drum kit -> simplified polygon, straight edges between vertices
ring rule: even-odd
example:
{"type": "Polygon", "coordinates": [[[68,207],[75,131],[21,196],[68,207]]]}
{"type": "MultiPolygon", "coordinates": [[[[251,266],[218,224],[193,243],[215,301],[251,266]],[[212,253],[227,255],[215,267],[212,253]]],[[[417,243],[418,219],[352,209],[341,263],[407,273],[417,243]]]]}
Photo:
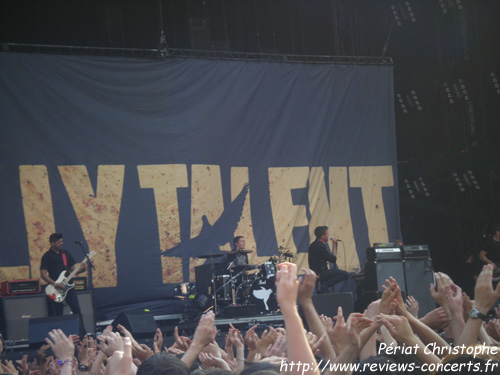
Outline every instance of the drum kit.
{"type": "Polygon", "coordinates": [[[262,314],[271,314],[277,311],[278,307],[276,296],[276,289],[275,284],[278,266],[281,261],[288,261],[296,256],[289,252],[287,248],[280,247],[278,250],[279,256],[272,256],[265,262],[259,265],[235,265],[233,261],[223,268],[225,272],[220,272],[215,275],[214,259],[228,255],[234,255],[249,254],[253,250],[243,250],[227,252],[226,254],[220,253],[215,253],[200,255],[198,258],[206,259],[210,261],[212,273],[211,291],[213,302],[214,312],[217,313],[229,306],[240,306],[253,305],[262,314]]]}

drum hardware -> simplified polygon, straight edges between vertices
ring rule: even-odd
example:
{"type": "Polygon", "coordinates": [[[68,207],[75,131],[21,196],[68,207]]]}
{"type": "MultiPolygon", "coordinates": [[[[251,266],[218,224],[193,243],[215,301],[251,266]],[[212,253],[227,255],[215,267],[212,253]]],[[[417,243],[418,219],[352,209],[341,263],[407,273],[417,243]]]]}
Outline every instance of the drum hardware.
{"type": "Polygon", "coordinates": [[[254,251],[252,250],[235,250],[227,252],[228,255],[241,254],[246,254],[251,253],[254,251]]]}
{"type": "Polygon", "coordinates": [[[262,275],[262,279],[268,279],[276,277],[277,270],[276,269],[276,264],[271,261],[263,263],[259,268],[260,268],[260,274],[262,275]]]}
{"type": "Polygon", "coordinates": [[[200,255],[196,258],[207,259],[217,258],[225,255],[221,253],[210,253],[208,254],[200,255]]]}
{"type": "MultiPolygon", "coordinates": [[[[222,257],[224,255],[221,253],[208,253],[210,254],[206,254],[198,256],[197,258],[208,259],[210,259],[212,283],[212,286],[216,285],[215,284],[215,275],[214,258],[222,257]]],[[[217,300],[216,289],[215,287],[212,287],[212,294],[214,305],[214,313],[217,314],[218,312],[217,300]]]]}

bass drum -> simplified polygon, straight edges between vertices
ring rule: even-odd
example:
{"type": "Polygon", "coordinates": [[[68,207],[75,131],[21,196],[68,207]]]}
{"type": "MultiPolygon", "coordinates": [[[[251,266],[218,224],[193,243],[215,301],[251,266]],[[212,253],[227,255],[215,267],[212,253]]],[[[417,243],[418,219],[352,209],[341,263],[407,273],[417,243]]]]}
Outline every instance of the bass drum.
{"type": "Polygon", "coordinates": [[[259,279],[255,280],[251,285],[245,286],[242,285],[238,290],[238,299],[239,303],[256,305],[258,311],[264,314],[275,312],[278,308],[276,297],[275,278],[270,278],[265,280],[259,279]]]}

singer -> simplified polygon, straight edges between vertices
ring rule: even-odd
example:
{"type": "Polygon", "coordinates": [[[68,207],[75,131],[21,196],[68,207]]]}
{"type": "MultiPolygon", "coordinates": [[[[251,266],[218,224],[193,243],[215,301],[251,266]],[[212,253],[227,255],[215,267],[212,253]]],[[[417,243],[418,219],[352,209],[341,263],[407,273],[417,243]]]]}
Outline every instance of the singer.
{"type": "Polygon", "coordinates": [[[349,278],[349,274],[345,271],[339,269],[336,263],[337,257],[337,238],[331,238],[332,242],[332,250],[330,251],[327,241],[330,238],[328,228],[327,226],[317,226],[314,232],[316,239],[309,247],[308,256],[309,268],[313,270],[319,277],[319,286],[316,291],[319,293],[328,293],[332,287],[332,292],[334,285],[349,278]],[[332,268],[329,268],[328,263],[329,262],[333,264],[332,268]]]}

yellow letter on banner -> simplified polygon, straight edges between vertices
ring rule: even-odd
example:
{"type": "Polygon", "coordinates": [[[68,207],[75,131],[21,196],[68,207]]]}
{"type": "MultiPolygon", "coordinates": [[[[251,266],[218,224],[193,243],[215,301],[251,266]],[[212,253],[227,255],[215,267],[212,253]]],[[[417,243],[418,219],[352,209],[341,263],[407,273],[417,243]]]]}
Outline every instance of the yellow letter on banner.
{"type": "Polygon", "coordinates": [[[191,211],[191,238],[198,236],[202,228],[202,217],[205,216],[209,224],[214,224],[220,216],[224,210],[220,169],[219,165],[192,165],[191,211]]]}
{"type": "MultiPolygon", "coordinates": [[[[249,254],[249,260],[250,264],[258,264],[263,262],[266,257],[258,257],[256,250],[256,244],[254,236],[251,214],[250,201],[250,191],[251,187],[249,187],[246,196],[241,217],[236,230],[233,236],[243,236],[245,239],[245,248],[248,250],[253,250],[253,252],[249,254]]],[[[232,202],[239,195],[244,187],[249,182],[248,167],[231,167],[231,196],[232,202]]],[[[228,245],[224,249],[230,250],[232,245],[228,245]]]]}
{"type": "Polygon", "coordinates": [[[85,166],[60,166],[59,171],[80,224],[90,251],[96,251],[94,264],[97,270],[93,272],[93,286],[98,287],[111,287],[116,286],[117,282],[115,243],[122,196],[124,177],[124,165],[100,165],[98,169],[98,173],[96,194],[95,195],[85,166]]]}
{"type": "MultiPolygon", "coordinates": [[[[203,216],[208,224],[213,225],[220,217],[224,209],[220,168],[218,165],[192,165],[191,200],[191,238],[197,237],[200,233],[203,225],[203,216]]],[[[191,259],[190,266],[190,281],[194,281],[194,266],[204,263],[204,260],[196,259],[191,259]]],[[[220,244],[221,250],[224,244],[220,244]]]]}
{"type": "Polygon", "coordinates": [[[291,247],[294,252],[298,251],[293,240],[293,227],[308,226],[305,205],[293,205],[291,189],[306,188],[308,179],[309,171],[309,167],[293,167],[291,168],[269,168],[269,177],[270,199],[274,225],[278,246],[291,247]]]}
{"type": "MultiPolygon", "coordinates": [[[[170,165],[142,165],[138,166],[138,171],[141,188],[153,188],[156,207],[160,247],[161,251],[168,250],[180,243],[180,227],[179,208],[177,194],[177,189],[188,187],[187,169],[185,164],[174,164],[170,165]]],[[[162,278],[164,284],[173,283],[181,283],[183,280],[182,267],[182,258],[165,256],[160,255],[162,264],[162,278]]]]}
{"type": "Polygon", "coordinates": [[[370,244],[379,242],[384,243],[388,242],[387,224],[386,219],[382,195],[382,187],[387,187],[394,186],[393,172],[391,166],[369,166],[365,167],[349,167],[350,183],[350,187],[359,187],[361,188],[366,220],[368,227],[369,240],[370,244]]]}
{"type": "Polygon", "coordinates": [[[7,280],[29,278],[40,278],[40,263],[43,253],[47,251],[49,247],[49,237],[55,230],[52,201],[47,169],[45,165],[23,165],[19,167],[22,199],[28,242],[30,261],[30,267],[26,266],[12,267],[2,267],[0,270],[0,279],[7,280]]]}
{"type": "Polygon", "coordinates": [[[338,267],[347,271],[351,271],[355,266],[359,266],[359,260],[356,249],[352,227],[348,194],[347,171],[347,167],[330,167],[328,183],[329,186],[328,195],[325,186],[325,179],[323,167],[315,167],[311,169],[309,177],[309,204],[311,215],[309,230],[311,242],[315,239],[314,230],[317,226],[327,225],[331,236],[341,238],[342,242],[338,244],[337,261],[338,267]]]}

